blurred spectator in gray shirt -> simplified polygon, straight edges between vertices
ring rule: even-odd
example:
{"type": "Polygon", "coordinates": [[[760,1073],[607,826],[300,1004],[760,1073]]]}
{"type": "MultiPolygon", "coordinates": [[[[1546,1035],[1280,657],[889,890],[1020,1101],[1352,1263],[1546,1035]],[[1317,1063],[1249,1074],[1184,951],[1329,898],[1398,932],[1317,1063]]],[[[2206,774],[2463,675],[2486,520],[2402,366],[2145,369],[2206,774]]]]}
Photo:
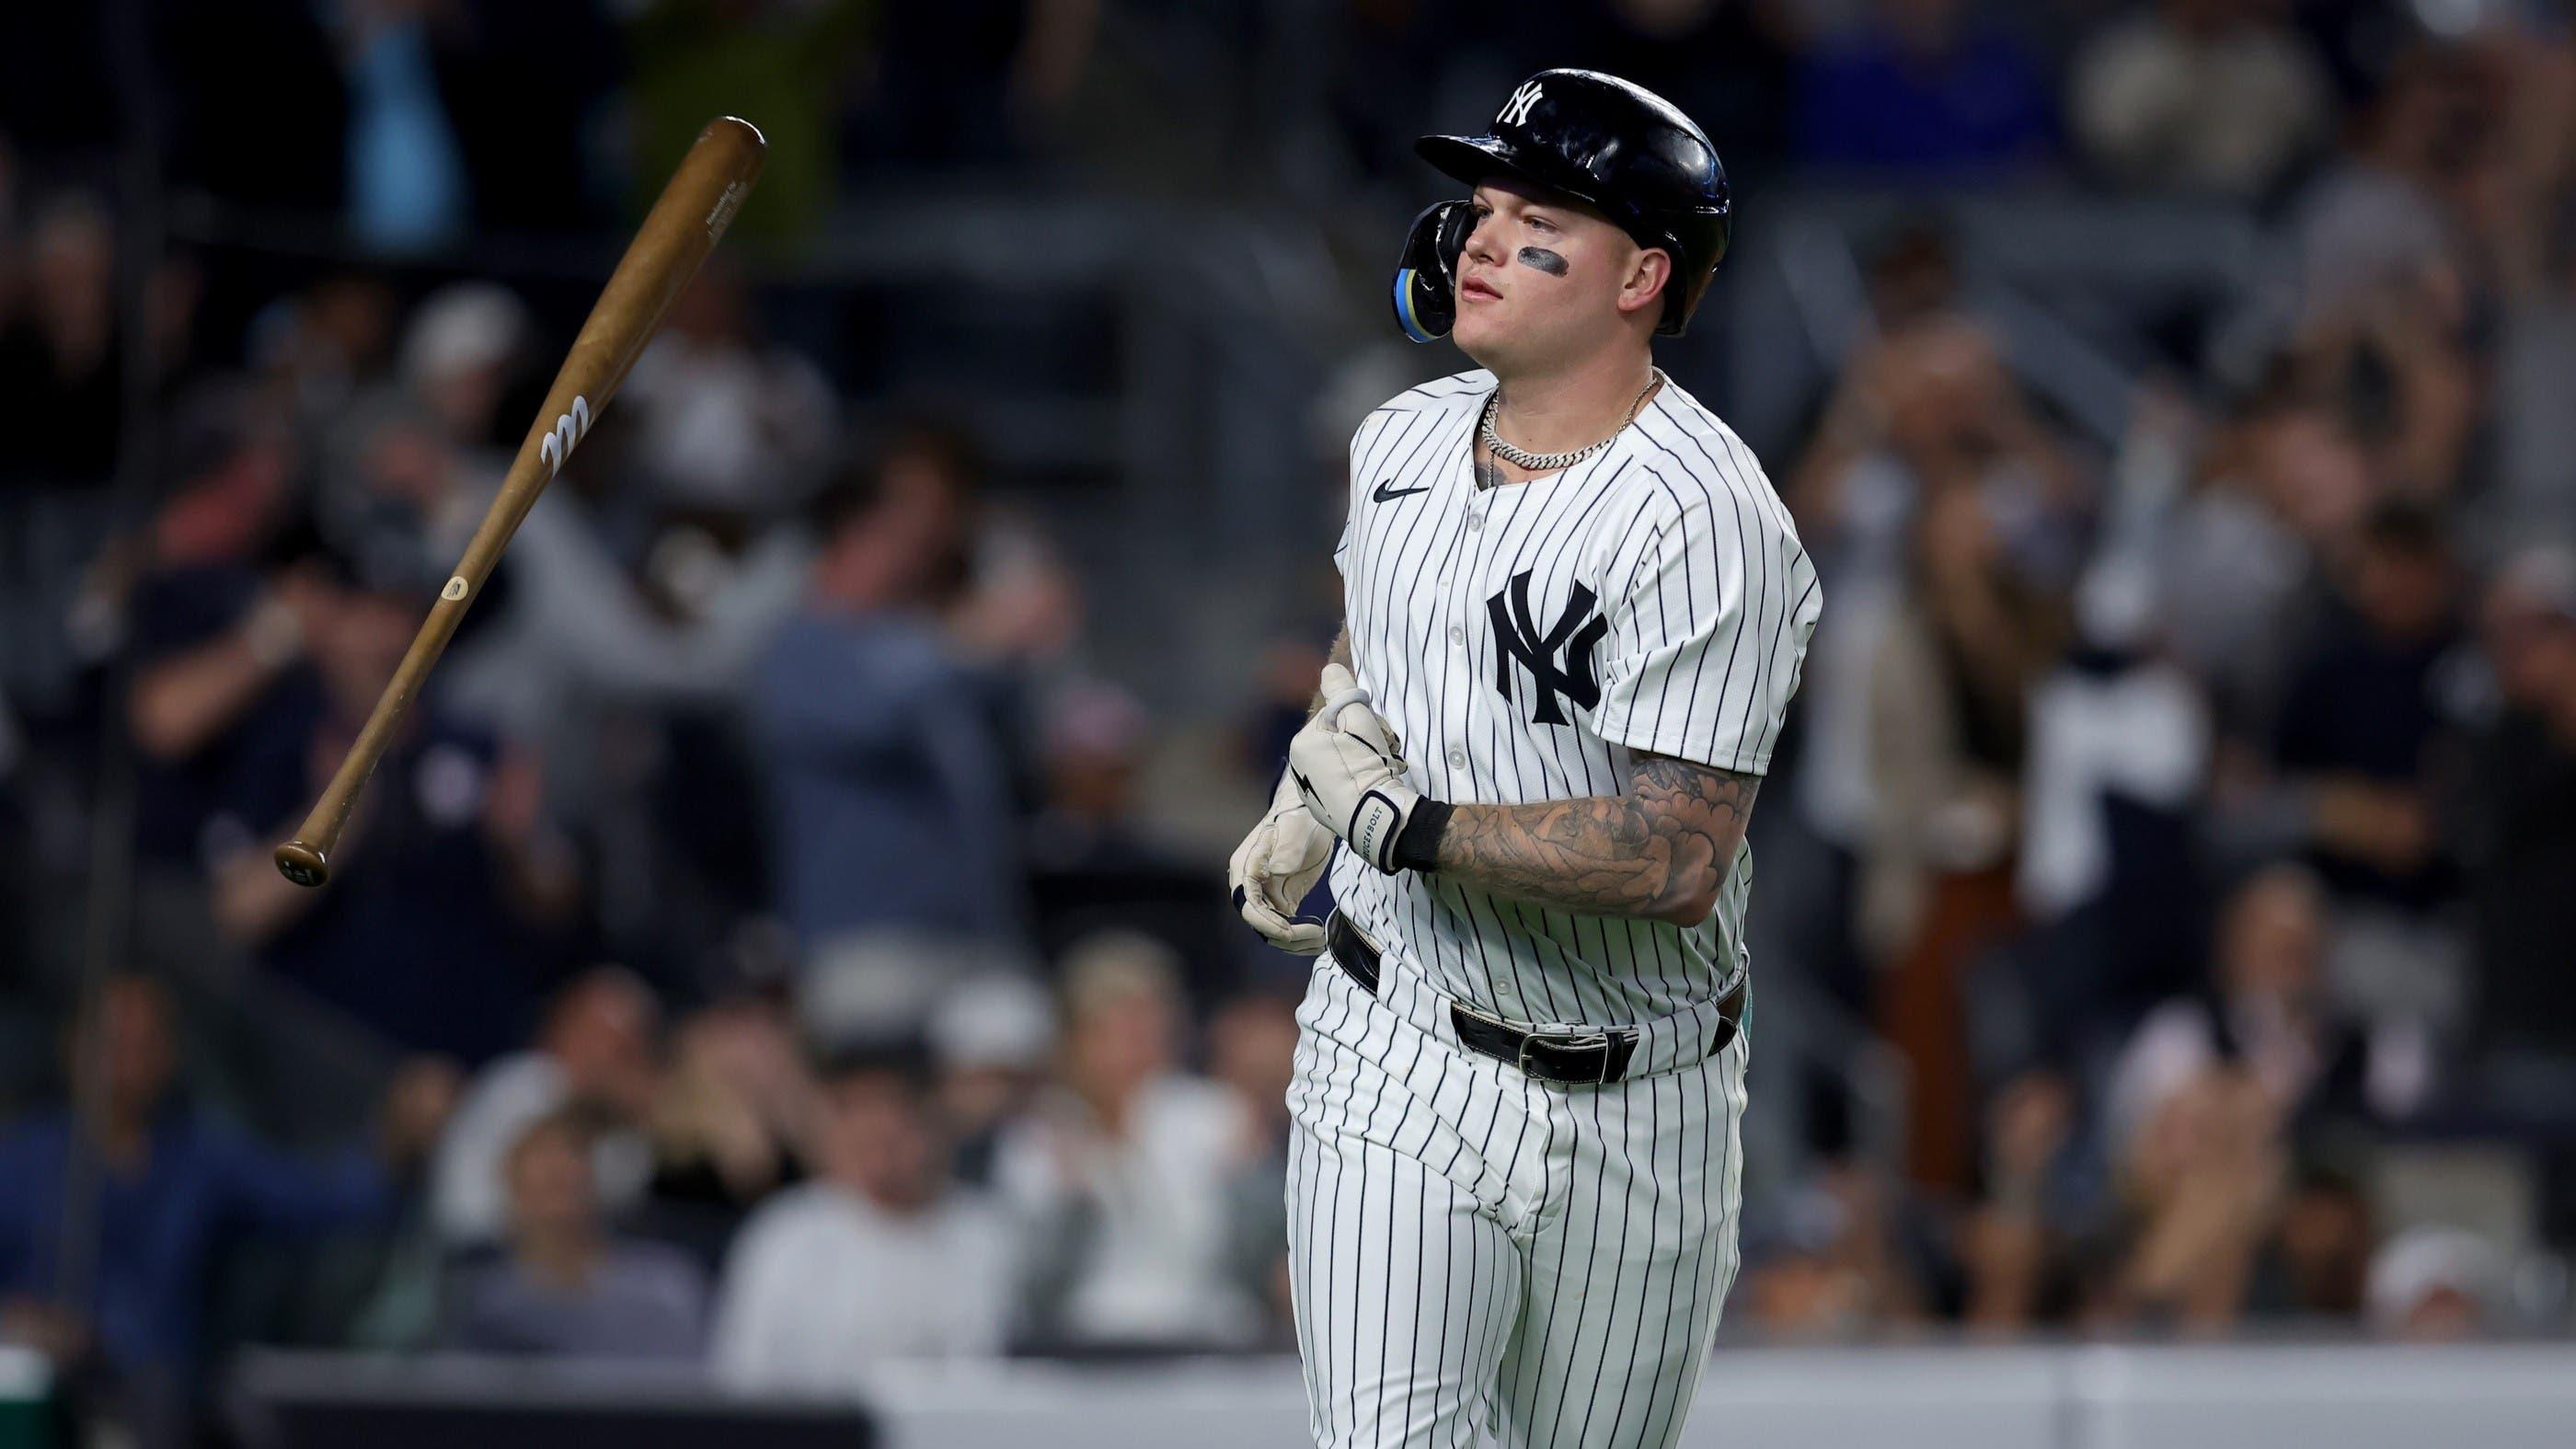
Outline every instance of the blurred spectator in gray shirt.
{"type": "Polygon", "coordinates": [[[1000,1143],[994,1182],[1026,1225],[1030,1243],[1023,1298],[1031,1332],[1044,1347],[1248,1346],[1263,1330],[1257,1292],[1238,1270],[1240,1182],[1249,1173],[1276,1184],[1254,1114],[1225,1087],[1178,1069],[1178,1040],[1184,1018],[1176,952],[1137,932],[1104,932],[1073,948],[1064,967],[1065,1028],[1056,1084],[1000,1143]]]}
{"type": "Polygon", "coordinates": [[[932,1123],[926,1074],[898,1056],[850,1061],[828,1085],[818,1144],[821,1180],[782,1193],[750,1219],[727,1262],[712,1348],[714,1369],[726,1382],[746,1387],[821,1390],[851,1387],[866,1364],[881,1358],[996,1356],[1002,1348],[1011,1287],[1009,1223],[1002,1213],[977,1195],[956,1189],[948,1174],[945,1147],[932,1123]]]}
{"type": "Polygon", "coordinates": [[[448,1348],[485,1353],[667,1359],[693,1358],[702,1350],[707,1290],[698,1268],[676,1249],[615,1238],[609,1233],[594,1184],[589,1133],[576,1116],[561,1113],[538,1119],[513,1142],[506,1169],[512,1205],[507,1256],[460,1269],[451,1285],[445,1340],[448,1348]]]}

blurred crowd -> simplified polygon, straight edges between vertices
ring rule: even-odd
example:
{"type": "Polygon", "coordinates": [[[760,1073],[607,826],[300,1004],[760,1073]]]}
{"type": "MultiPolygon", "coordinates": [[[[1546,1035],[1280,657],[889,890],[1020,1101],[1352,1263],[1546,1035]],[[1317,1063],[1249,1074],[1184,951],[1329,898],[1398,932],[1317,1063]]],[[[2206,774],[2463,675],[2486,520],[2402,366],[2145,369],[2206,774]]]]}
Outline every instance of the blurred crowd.
{"type": "MultiPolygon", "coordinates": [[[[477,234],[611,234],[708,113],[756,109],[774,149],[748,233],[784,249],[847,225],[836,198],[907,175],[1109,187],[1210,175],[1329,194],[1393,243],[1414,130],[1465,125],[1538,64],[1597,63],[1659,88],[1709,124],[1749,200],[1767,183],[2059,192],[2230,209],[2262,239],[2247,282],[2140,338],[2126,429],[2088,433],[2016,364],[2015,318],[1984,306],[1975,252],[1926,205],[1855,247],[1867,312],[1772,472],[1823,572],[1828,614],[1756,825],[1757,1137],[1737,1326],[1818,1338],[1928,1329],[2220,1332],[2259,1318],[2422,1337],[2563,1327],[2576,1214],[2576,371],[2576,52],[2543,5],[1902,0],[1178,3],[351,0],[207,7],[20,7],[0,24],[0,1336],[40,1346],[75,1381],[183,1419],[224,1351],[250,1340],[700,1361],[745,1386],[839,1393],[876,1357],[1280,1348],[1284,1092],[1304,963],[1262,952],[1225,909],[1214,853],[1172,817],[1264,789],[1331,635],[1329,609],[1273,620],[1246,697],[1170,720],[1104,672],[1064,512],[954,415],[861,396],[902,361],[811,348],[796,289],[728,253],[699,281],[522,530],[373,779],[319,893],[287,885],[269,861],[352,740],[497,486],[589,294],[442,268],[440,249],[477,234]],[[134,246],[119,148],[144,114],[174,194],[253,221],[329,219],[327,247],[134,246]],[[1221,765],[1183,792],[1146,788],[1207,736],[1221,765]]],[[[1379,244],[1342,290],[1374,322],[1379,244]]]]}

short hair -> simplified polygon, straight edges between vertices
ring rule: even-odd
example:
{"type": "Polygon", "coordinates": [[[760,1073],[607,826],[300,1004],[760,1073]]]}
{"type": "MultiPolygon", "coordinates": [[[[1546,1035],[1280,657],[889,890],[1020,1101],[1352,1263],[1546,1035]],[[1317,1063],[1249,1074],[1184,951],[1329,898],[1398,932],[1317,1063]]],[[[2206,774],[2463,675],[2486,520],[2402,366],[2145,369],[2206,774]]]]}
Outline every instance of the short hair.
{"type": "Polygon", "coordinates": [[[825,1087],[833,1090],[858,1081],[880,1079],[895,1082],[909,1098],[926,1098],[933,1079],[930,1053],[918,1039],[900,1038],[849,1046],[826,1053],[818,1061],[816,1075],[825,1087]]]}
{"type": "Polygon", "coordinates": [[[1178,1003],[1182,993],[1181,959],[1177,951],[1159,938],[1131,929],[1114,929],[1094,933],[1073,944],[1063,960],[1062,989],[1068,1019],[1082,1017],[1114,1001],[1137,995],[1152,995],[1178,1003]]]}
{"type": "Polygon", "coordinates": [[[813,534],[827,539],[855,520],[866,517],[883,498],[883,472],[894,458],[912,456],[925,458],[966,496],[979,491],[987,473],[987,457],[969,429],[952,419],[923,415],[898,421],[882,433],[876,447],[845,449],[807,506],[806,521],[813,534]]]}

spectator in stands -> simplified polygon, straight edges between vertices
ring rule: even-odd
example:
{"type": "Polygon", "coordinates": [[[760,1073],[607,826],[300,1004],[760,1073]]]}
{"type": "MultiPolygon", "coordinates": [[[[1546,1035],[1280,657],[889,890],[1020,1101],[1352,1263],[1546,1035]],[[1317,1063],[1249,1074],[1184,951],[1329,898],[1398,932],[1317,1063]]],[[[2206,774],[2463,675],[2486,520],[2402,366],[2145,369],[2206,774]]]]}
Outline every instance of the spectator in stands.
{"type": "Polygon", "coordinates": [[[878,1360],[992,1356],[1003,1349],[1013,1283],[1009,1223],[999,1209],[952,1183],[922,1064],[902,1054],[850,1060],[830,1075],[819,1143],[820,1179],[780,1195],[757,1212],[738,1237],[725,1269],[711,1353],[719,1377],[746,1388],[849,1392],[863,1382],[867,1367],[878,1360]]]}
{"type": "Polygon", "coordinates": [[[2568,1053],[2576,1049],[2576,981],[2566,967],[2576,938],[2576,732],[2576,551],[2539,545],[2512,557],[2487,592],[2482,624],[2486,653],[2496,675],[2499,708],[2469,740],[2457,811],[2479,986],[2476,1033],[2513,1111],[2564,1121],[2569,1097],[2568,1053]]]}
{"type": "Polygon", "coordinates": [[[2155,550],[2156,591],[2163,638],[2208,690],[2217,732],[2237,750],[2262,755],[2272,736],[2291,654],[2308,627],[2320,551],[2346,540],[2372,502],[2375,485],[2367,453],[2337,413],[2293,391],[2275,389],[2254,396],[2208,440],[2195,467],[2192,489],[2173,514],[2155,550]]]}
{"type": "MultiPolygon", "coordinates": [[[[784,491],[678,509],[656,502],[644,476],[653,421],[622,395],[516,533],[496,579],[503,592],[476,605],[482,632],[455,645],[440,672],[456,710],[538,750],[548,763],[548,805],[593,861],[600,890],[593,903],[603,949],[661,981],[695,974],[742,918],[770,896],[756,785],[737,714],[755,660],[807,586],[811,548],[797,530],[736,508],[776,504],[784,491]]],[[[795,479],[761,478],[789,489],[795,479]]]]}
{"type": "Polygon", "coordinates": [[[2484,118],[2480,78],[2467,50],[2427,39],[2403,50],[2386,64],[2386,74],[2356,124],[2349,152],[2302,193],[2286,223],[2284,278],[2298,299],[2296,315],[2282,320],[2294,331],[2346,316],[2389,288],[2433,284],[2456,288],[2465,270],[2465,240],[2444,206],[2451,183],[2465,177],[2466,162],[2484,118]]]}
{"type": "Polygon", "coordinates": [[[1811,163],[1832,167],[1929,172],[2010,168],[2046,160],[2056,144],[2056,109],[2047,78],[2016,37],[1977,18],[1961,0],[1880,0],[1871,24],[1824,45],[1808,57],[1798,89],[1800,152],[1811,163]]]}
{"type": "Polygon", "coordinates": [[[2096,32],[2078,60],[2069,88],[2071,120],[2093,162],[2127,185],[2261,198],[2312,150],[2331,139],[2333,99],[2323,67],[2304,36],[2275,19],[2274,8],[2251,0],[2165,0],[2096,32]]]}
{"type": "Polygon", "coordinates": [[[792,349],[761,345],[754,336],[750,301],[740,280],[720,261],[703,272],[677,302],[660,335],[638,362],[620,397],[640,431],[636,450],[650,488],[664,505],[753,515],[775,513],[814,493],[835,441],[836,399],[820,368],[792,349]]]}
{"type": "Polygon", "coordinates": [[[448,1288],[444,1343],[458,1350],[503,1354],[605,1358],[690,1359],[703,1351],[707,1289],[699,1268],[677,1249],[616,1237],[609,1228],[594,1185],[592,1131],[577,1113],[557,1112],[528,1125],[511,1145],[506,1162],[510,1215],[506,1257],[460,1266],[448,1288]]]}
{"type": "Polygon", "coordinates": [[[1046,777],[1046,802],[1031,827],[1030,857],[1035,870],[1077,874],[1166,869],[1173,866],[1169,856],[1148,836],[1136,813],[1135,778],[1143,763],[1149,722],[1139,702],[1112,685],[1091,684],[1068,687],[1048,702],[1041,749],[1046,777]]]}
{"type": "Polygon", "coordinates": [[[2370,1263],[2367,1297],[2369,1325],[2382,1337],[2420,1343],[2454,1342],[2478,1337],[2492,1329],[2503,1298],[2505,1265],[2494,1247],[2473,1233],[2448,1227],[2420,1227],[2398,1235],[2382,1247],[2370,1263]]]}
{"type": "Polygon", "coordinates": [[[307,642],[325,627],[330,594],[317,566],[288,559],[299,524],[286,493],[296,452],[286,429],[268,415],[248,383],[216,380],[190,391],[176,410],[168,441],[178,479],[145,534],[123,610],[133,671],[126,707],[128,729],[145,770],[136,826],[139,849],[154,862],[198,866],[206,817],[219,804],[245,720],[307,662],[307,642]]]}
{"type": "MultiPolygon", "coordinates": [[[[2209,778],[2211,727],[2204,691],[2192,674],[2154,646],[2155,600],[2147,552],[2152,524],[2117,518],[2106,526],[2075,597],[2080,642],[2031,689],[2026,727],[2028,764],[2021,772],[2014,905],[2032,930],[2008,950],[2021,994],[2035,1006],[2018,1025],[2025,1039],[2006,1046],[1997,1001],[1987,999],[1986,1065],[2041,1054],[2076,1062],[2131,1025],[2137,1013],[2191,982],[2188,965],[2201,954],[2200,923],[2178,904],[2196,898],[2200,811],[2209,778]]],[[[2135,476],[2129,475],[2114,514],[2134,516],[2135,476]]]]}
{"type": "Polygon", "coordinates": [[[317,525],[333,544],[386,571],[407,570],[442,584],[486,512],[486,500],[448,436],[448,425],[417,396],[391,385],[361,391],[322,436],[317,465],[320,471],[313,503],[317,525]]]}
{"type": "Polygon", "coordinates": [[[659,1007],[648,987],[622,969],[600,967],[569,984],[556,997],[534,1046],[493,1061],[476,1074],[438,1146],[431,1184],[432,1221],[444,1238],[457,1245],[495,1240],[506,1226],[505,1159],[530,1124],[551,1115],[570,1111],[588,1126],[594,1159],[593,1190],[606,1212],[622,1215],[640,1203],[653,1171],[654,1150],[642,1127],[659,1087],[659,1007]]]}
{"type": "Polygon", "coordinates": [[[804,1175],[815,1155],[826,1103],[796,1041],[793,1019],[782,1002],[745,994],[711,1005],[682,1020],[674,1032],[670,1066],[653,1101],[650,1122],[655,1165],[647,1210],[656,1234],[697,1249],[713,1269],[747,1214],[786,1184],[804,1175]]]}
{"type": "Polygon", "coordinates": [[[1256,1166],[1248,1112],[1222,1088],[1175,1067],[1182,1008],[1175,954],[1148,937],[1111,932],[1074,949],[1063,969],[1065,1025],[1056,1085],[1002,1144],[994,1178],[1029,1233],[1026,1318],[1036,1342],[1064,1346],[1246,1344],[1260,1329],[1260,1310],[1234,1269],[1231,1182],[1256,1166]]]}
{"type": "Polygon", "coordinates": [[[487,467],[505,468],[527,420],[501,416],[501,405],[521,376],[531,325],[524,306],[513,292],[494,283],[454,283],[422,299],[406,325],[399,361],[401,381],[442,425],[447,443],[463,454],[481,456],[487,467]]]}
{"type": "Polygon", "coordinates": [[[2267,1317],[2288,1317],[2350,1325],[2361,1320],[2374,1246],[2373,1210],[2361,1186],[2344,1172],[2311,1161],[2299,1169],[2259,1263],[2249,1300],[2250,1313],[2267,1317]]]}
{"type": "Polygon", "coordinates": [[[461,236],[469,217],[471,200],[464,159],[433,65],[432,23],[438,8],[421,0],[379,0],[331,7],[349,105],[347,200],[349,225],[369,246],[386,251],[423,251],[461,236]]]}
{"type": "Polygon", "coordinates": [[[980,1187],[990,1185],[994,1158],[1003,1134],[1044,1087],[1056,1035],[1053,1004],[1043,988],[1023,976],[994,973],[960,985],[947,993],[929,1017],[926,1035],[938,1081],[937,1090],[940,1118],[955,1148],[956,1167],[961,1179],[980,1187]]]}
{"type": "Polygon", "coordinates": [[[2288,1183],[2290,1162],[2283,1130],[2284,1106],[2250,1067],[2224,1062],[2194,1073],[2148,1106],[2140,1123],[2121,1144],[2117,1173],[2119,1213],[2087,1311],[2095,1322],[2204,1332],[2223,1331],[2241,1319],[2263,1245],[2273,1230],[2288,1183]]]}
{"type": "Polygon", "coordinates": [[[1754,1321],[1767,1333],[1799,1339],[1838,1339],[1922,1320],[1933,1306],[1931,1288],[1909,1241],[1911,1223],[1905,1186],[1887,1173],[1855,1157],[1838,1154],[1827,1158],[1790,1197],[1786,1217],[1774,1240],[1757,1248],[1741,1288],[1754,1321]]]}
{"type": "Polygon", "coordinates": [[[1156,818],[1143,778],[1151,757],[1154,731],[1146,709],[1125,691],[1098,681],[1081,680],[1038,688],[1037,754],[1042,795],[1026,834],[1034,928],[1041,950],[1059,950],[1099,930],[1130,927],[1171,942],[1195,961],[1223,962],[1252,944],[1205,912],[1205,864],[1173,837],[1168,820],[1156,818]]]}
{"type": "Polygon", "coordinates": [[[2259,871],[2236,889],[2219,918],[2209,980],[2201,992],[2165,1003],[2145,1016],[2108,1078],[2105,1107],[2106,1130],[2114,1141],[2128,1142],[2175,1092],[2216,1067],[2234,1067],[2262,1089],[2287,1123],[2302,1125],[2365,1115],[2365,1042],[2351,1024],[2340,1019],[2325,993],[2326,895],[2315,875],[2297,864],[2277,864],[2259,871]]]}
{"type": "Polygon", "coordinates": [[[1947,312],[1917,320],[1854,359],[1789,489],[1804,536],[1837,599],[1838,626],[1810,669],[1814,767],[1801,773],[1801,807],[1823,836],[1871,858],[1876,882],[1864,888],[1865,935],[1881,955],[1904,943],[1920,912],[1921,869],[1933,844],[1905,833],[1938,829],[1959,839],[1943,853],[1989,865],[2000,858],[2012,811],[2003,788],[2017,765],[2022,692],[2058,649],[2073,558],[2077,483],[2063,449],[2038,423],[1984,328],[1947,312]],[[1947,721],[1910,739],[1885,738],[1880,721],[1947,721]]]}
{"type": "Polygon", "coordinates": [[[1982,1330],[2027,1331],[2041,1323],[2065,1322],[2075,1306],[2074,1246],[2092,1222],[2094,1181],[2076,1137],[2081,1127],[2070,1083],[2056,1071],[2034,1070],[2009,1081],[1987,1106],[1982,1198],[1961,1223],[1956,1251],[1964,1276],[1963,1322],[1982,1330]]]}
{"type": "Polygon", "coordinates": [[[10,397],[13,424],[0,439],[0,488],[88,489],[106,486],[116,462],[122,411],[121,349],[114,304],[115,229],[105,209],[86,197],[67,193],[46,199],[36,208],[26,249],[26,280],[15,318],[0,319],[0,396],[10,397]]]}
{"type": "Polygon", "coordinates": [[[1852,717],[1868,787],[1859,891],[1863,938],[1889,966],[1876,1011],[1915,1069],[1910,1157],[1918,1181],[1963,1188],[1970,1174],[1973,1119],[1961,974],[1978,951],[1999,940],[2013,922],[2010,868],[2017,846],[2030,693],[2068,643],[2080,486],[2064,450],[2035,418],[1988,337],[1967,322],[1939,318],[1904,336],[1879,387],[1882,440],[1843,480],[1853,509],[1895,507],[1869,524],[1888,553],[1853,560],[1872,572],[1871,641],[1836,645],[1836,663],[1853,670],[1823,695],[1852,717]]]}
{"type": "Polygon", "coordinates": [[[2446,892],[2425,773],[2443,719],[2437,670],[2457,644],[2455,568],[2439,516],[2418,505],[2389,501],[2363,518],[2358,538],[2329,562],[2336,607],[2314,627],[2292,663],[2274,739],[2274,762],[2284,778],[2311,794],[2310,842],[2321,869],[2338,892],[2419,911],[2436,904],[2446,892]]]}
{"type": "Polygon", "coordinates": [[[1236,1199],[1231,1214],[1237,1233],[1234,1274],[1246,1290],[1266,1305],[1274,1346],[1293,1347],[1294,1323],[1285,1216],[1287,1157],[1290,1132],[1287,1101],[1298,1037],[1294,999],[1282,995],[1257,993],[1237,997],[1212,1012],[1207,1027],[1208,1076],[1229,1090],[1242,1109],[1246,1126],[1245,1165],[1229,1184],[1236,1199]]]}
{"type": "Polygon", "coordinates": [[[435,1139],[456,1087],[452,1068],[424,1061],[399,1072],[385,1098],[379,1139],[316,1162],[278,1151],[218,1121],[180,1089],[173,1002],[165,987],[150,977],[126,973],[104,983],[93,1013],[66,1035],[67,1057],[87,1053],[99,1070],[96,1110],[85,1127],[70,1106],[38,1114],[0,1139],[0,1337],[36,1346],[68,1371],[92,1353],[119,1374],[184,1379],[198,1368],[200,1318],[212,1271],[237,1234],[311,1237],[339,1228],[390,1227],[406,1174],[435,1139]],[[86,1222],[77,1234],[66,1231],[66,1183],[79,1156],[97,1171],[86,1222]],[[56,1276],[73,1235],[82,1239],[89,1278],[69,1303],[56,1276]]]}
{"type": "Polygon", "coordinates": [[[339,425],[353,396],[382,379],[389,362],[399,304],[389,287],[380,280],[358,273],[322,277],[299,291],[275,299],[252,319],[246,346],[255,369],[280,394],[280,404],[301,428],[320,435],[339,425]]]}
{"type": "Polygon", "coordinates": [[[544,814],[535,762],[449,717],[435,689],[413,702],[334,853],[331,888],[311,891],[283,880],[270,857],[274,842],[292,832],[362,726],[412,640],[436,587],[403,562],[317,551],[307,556],[327,582],[308,649],[315,668],[269,698],[247,719],[222,806],[209,828],[215,918],[268,967],[392,1042],[480,1063],[521,1041],[553,967],[550,933],[578,902],[578,863],[544,814]]]}
{"type": "Polygon", "coordinates": [[[806,605],[776,634],[755,670],[749,711],[767,779],[780,911],[810,950],[841,936],[891,930],[972,939],[1012,936],[1024,911],[1015,865],[1015,815],[1004,743],[995,732],[988,680],[944,629],[938,611],[955,598],[966,571],[965,524],[972,465],[956,447],[925,434],[899,442],[875,469],[845,473],[815,506],[822,546],[806,605]]]}

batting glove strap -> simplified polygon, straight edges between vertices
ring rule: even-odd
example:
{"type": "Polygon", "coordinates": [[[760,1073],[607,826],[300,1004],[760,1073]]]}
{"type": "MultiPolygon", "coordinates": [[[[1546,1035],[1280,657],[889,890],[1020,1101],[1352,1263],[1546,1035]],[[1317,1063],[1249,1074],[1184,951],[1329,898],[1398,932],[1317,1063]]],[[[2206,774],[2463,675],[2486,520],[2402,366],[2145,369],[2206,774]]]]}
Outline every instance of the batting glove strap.
{"type": "Polygon", "coordinates": [[[1409,811],[1384,791],[1372,790],[1360,796],[1342,835],[1355,853],[1386,874],[1398,869],[1394,862],[1395,847],[1402,834],[1409,811]]]}
{"type": "Polygon", "coordinates": [[[1416,802],[1396,836],[1391,849],[1390,857],[1393,868],[1428,872],[1436,869],[1438,845],[1454,812],[1452,803],[1422,796],[1416,802]]]}

